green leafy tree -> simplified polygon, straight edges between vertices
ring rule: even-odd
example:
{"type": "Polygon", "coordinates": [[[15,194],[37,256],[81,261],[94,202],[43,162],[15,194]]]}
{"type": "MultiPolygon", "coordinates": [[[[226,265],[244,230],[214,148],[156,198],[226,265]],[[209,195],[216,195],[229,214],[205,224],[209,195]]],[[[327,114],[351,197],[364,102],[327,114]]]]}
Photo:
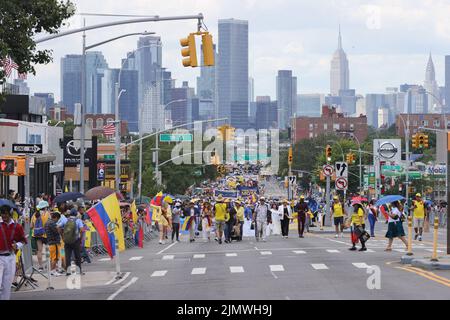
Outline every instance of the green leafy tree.
{"type": "MultiPolygon", "coordinates": [[[[57,33],[61,26],[65,25],[64,21],[73,15],[75,11],[75,7],[70,1],[44,0],[1,0],[0,5],[0,60],[9,57],[18,65],[18,72],[36,74],[33,64],[46,64],[52,61],[51,50],[36,50],[35,35],[42,32],[46,32],[52,34],[57,33]]],[[[3,69],[0,72],[0,84],[4,84],[6,75],[3,69]]],[[[5,97],[0,92],[0,101],[5,97]]]]}

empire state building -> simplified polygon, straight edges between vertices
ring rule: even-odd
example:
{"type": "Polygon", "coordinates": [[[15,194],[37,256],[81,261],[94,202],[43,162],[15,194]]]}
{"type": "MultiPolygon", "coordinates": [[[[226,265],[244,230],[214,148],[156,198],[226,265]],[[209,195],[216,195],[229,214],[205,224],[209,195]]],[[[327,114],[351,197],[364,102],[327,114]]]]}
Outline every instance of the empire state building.
{"type": "Polygon", "coordinates": [[[331,63],[330,86],[331,96],[339,96],[339,90],[349,90],[349,66],[347,57],[342,47],[342,40],[340,26],[339,28],[338,47],[333,56],[331,63]]]}

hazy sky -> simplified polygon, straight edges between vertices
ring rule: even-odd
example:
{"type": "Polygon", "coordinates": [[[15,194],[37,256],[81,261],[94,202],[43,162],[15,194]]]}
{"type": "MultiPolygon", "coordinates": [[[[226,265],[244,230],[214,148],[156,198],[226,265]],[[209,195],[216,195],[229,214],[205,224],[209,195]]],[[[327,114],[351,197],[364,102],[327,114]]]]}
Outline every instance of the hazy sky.
{"type": "MultiPolygon", "coordinates": [[[[205,23],[217,43],[217,23],[219,18],[231,18],[249,20],[249,75],[255,78],[255,95],[269,95],[275,100],[277,69],[291,69],[298,78],[298,93],[329,93],[330,60],[337,46],[338,25],[341,24],[343,43],[350,65],[350,87],[360,94],[384,92],[386,87],[397,86],[403,83],[423,83],[428,55],[431,50],[434,59],[438,84],[444,85],[444,55],[450,54],[450,2],[446,0],[314,0],[99,0],[74,0],[78,13],[108,13],[170,16],[204,13],[205,23]]],[[[200,69],[184,68],[181,64],[179,39],[196,30],[196,20],[133,24],[87,32],[87,45],[129,32],[154,31],[163,38],[163,65],[169,69],[179,86],[183,80],[188,80],[191,86],[195,86],[200,69]]],[[[81,33],[40,44],[39,48],[54,49],[54,62],[46,66],[37,66],[37,77],[29,76],[28,82],[32,92],[53,92],[58,102],[60,97],[60,58],[66,54],[81,54],[81,33]]],[[[110,67],[117,69],[126,52],[136,49],[137,36],[116,41],[98,48],[102,51],[110,67]]],[[[86,20],[87,26],[120,18],[87,16],[86,20]]],[[[81,26],[83,17],[76,15],[70,21],[69,29],[81,26]]]]}

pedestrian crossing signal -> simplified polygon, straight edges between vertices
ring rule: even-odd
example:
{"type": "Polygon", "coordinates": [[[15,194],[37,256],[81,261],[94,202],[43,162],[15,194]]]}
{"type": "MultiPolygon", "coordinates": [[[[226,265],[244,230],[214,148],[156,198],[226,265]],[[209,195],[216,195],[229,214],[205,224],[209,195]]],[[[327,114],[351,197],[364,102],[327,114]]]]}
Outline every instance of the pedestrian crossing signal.
{"type": "Polygon", "coordinates": [[[1,159],[0,162],[0,173],[13,174],[14,174],[15,164],[15,163],[14,159],[1,159]]]}

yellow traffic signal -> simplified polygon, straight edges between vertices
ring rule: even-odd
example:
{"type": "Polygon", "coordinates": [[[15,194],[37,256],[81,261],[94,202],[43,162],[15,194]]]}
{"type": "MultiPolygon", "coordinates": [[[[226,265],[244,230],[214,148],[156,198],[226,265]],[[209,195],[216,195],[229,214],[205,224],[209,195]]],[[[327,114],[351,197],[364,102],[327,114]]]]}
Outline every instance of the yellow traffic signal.
{"type": "Polygon", "coordinates": [[[207,32],[202,34],[202,48],[203,52],[204,64],[206,66],[214,66],[215,64],[215,54],[213,42],[212,37],[213,36],[208,33],[207,32]]]}
{"type": "Polygon", "coordinates": [[[185,57],[182,62],[184,67],[196,67],[198,66],[197,57],[196,51],[195,36],[194,34],[190,34],[187,38],[180,39],[180,43],[182,47],[184,47],[181,51],[183,57],[185,57]]]}
{"type": "Polygon", "coordinates": [[[418,146],[419,148],[423,148],[424,146],[425,139],[425,135],[421,134],[420,134],[418,138],[418,146]]]}
{"type": "Polygon", "coordinates": [[[412,137],[412,148],[417,149],[418,147],[418,135],[416,134],[415,133],[412,137]]]}
{"type": "Polygon", "coordinates": [[[426,148],[430,147],[429,146],[429,136],[427,135],[423,135],[423,139],[424,139],[423,143],[424,143],[423,147],[426,148]]]}
{"type": "Polygon", "coordinates": [[[349,153],[346,155],[346,159],[347,163],[351,164],[355,161],[354,154],[350,153],[349,153]]]}
{"type": "Polygon", "coordinates": [[[26,162],[25,158],[17,158],[16,163],[16,175],[19,176],[25,176],[26,174],[26,162]]]}
{"type": "Polygon", "coordinates": [[[331,161],[332,153],[332,149],[330,145],[327,145],[326,148],[326,155],[327,161],[331,161]]]}
{"type": "Polygon", "coordinates": [[[291,165],[293,161],[293,154],[292,147],[289,148],[288,157],[288,164],[291,165]]]}

